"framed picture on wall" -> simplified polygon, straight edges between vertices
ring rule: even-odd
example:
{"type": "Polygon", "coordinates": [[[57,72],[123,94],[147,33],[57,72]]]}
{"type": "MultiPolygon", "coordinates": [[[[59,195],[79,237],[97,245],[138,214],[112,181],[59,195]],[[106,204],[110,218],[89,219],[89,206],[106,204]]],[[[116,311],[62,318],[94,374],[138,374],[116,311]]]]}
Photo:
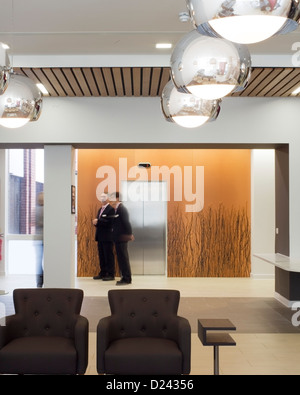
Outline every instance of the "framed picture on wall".
{"type": "Polygon", "coordinates": [[[71,213],[74,214],[76,213],[76,188],[73,184],[71,187],[71,213]]]}

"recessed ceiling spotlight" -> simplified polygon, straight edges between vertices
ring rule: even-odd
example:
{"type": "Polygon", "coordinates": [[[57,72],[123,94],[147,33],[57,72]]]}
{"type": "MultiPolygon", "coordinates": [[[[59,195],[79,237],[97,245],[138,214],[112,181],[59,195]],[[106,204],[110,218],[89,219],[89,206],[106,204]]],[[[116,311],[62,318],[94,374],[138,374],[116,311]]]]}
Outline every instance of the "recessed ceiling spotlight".
{"type": "Polygon", "coordinates": [[[299,87],[294,91],[293,90],[292,95],[295,96],[299,94],[300,92],[300,87],[299,87]]]}
{"type": "Polygon", "coordinates": [[[172,48],[172,44],[170,43],[157,43],[156,45],[156,49],[170,49],[172,48]]]}
{"type": "Polygon", "coordinates": [[[179,20],[184,23],[192,21],[191,20],[191,18],[188,12],[183,12],[179,13],[179,20]]]}
{"type": "Polygon", "coordinates": [[[39,90],[45,95],[49,95],[49,93],[43,84],[39,83],[37,84],[36,84],[39,90]]]}
{"type": "Polygon", "coordinates": [[[5,44],[6,43],[1,43],[3,49],[8,50],[6,49],[10,49],[9,45],[5,44]]]}

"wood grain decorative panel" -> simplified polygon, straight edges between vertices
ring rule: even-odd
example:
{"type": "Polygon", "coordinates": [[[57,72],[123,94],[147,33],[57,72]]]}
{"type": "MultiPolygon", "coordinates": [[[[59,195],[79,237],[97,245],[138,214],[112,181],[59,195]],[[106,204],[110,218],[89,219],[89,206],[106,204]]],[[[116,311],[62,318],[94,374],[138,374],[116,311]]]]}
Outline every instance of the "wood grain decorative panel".
{"type": "MultiPolygon", "coordinates": [[[[15,68],[16,72],[22,73],[30,78],[36,83],[42,83],[48,91],[50,96],[57,97],[63,97],[67,96],[74,97],[97,97],[101,96],[122,97],[155,97],[160,96],[164,87],[170,78],[170,68],[166,67],[111,67],[59,68],[15,68]]],[[[246,89],[241,92],[232,94],[233,97],[286,97],[291,96],[292,92],[300,86],[300,68],[280,68],[259,67],[253,68],[251,78],[246,89]]]]}

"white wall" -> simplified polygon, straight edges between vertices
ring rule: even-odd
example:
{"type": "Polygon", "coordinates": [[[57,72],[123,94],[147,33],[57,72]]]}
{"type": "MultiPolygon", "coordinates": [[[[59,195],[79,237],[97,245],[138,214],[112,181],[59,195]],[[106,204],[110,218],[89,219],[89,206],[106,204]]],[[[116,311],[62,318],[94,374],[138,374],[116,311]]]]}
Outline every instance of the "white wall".
{"type": "Polygon", "coordinates": [[[275,271],[273,266],[253,256],[254,254],[265,253],[275,253],[275,165],[275,150],[252,150],[251,157],[251,249],[252,255],[251,276],[257,278],[274,277],[275,271]]]}
{"type": "Polygon", "coordinates": [[[159,98],[45,98],[43,112],[39,121],[31,123],[19,129],[11,130],[0,127],[0,143],[84,144],[107,144],[116,143],[123,144],[143,143],[147,144],[152,143],[185,144],[189,143],[208,144],[222,143],[226,144],[235,143],[291,143],[299,144],[300,139],[297,115],[300,107],[300,98],[227,98],[223,100],[221,113],[217,121],[205,125],[201,128],[193,129],[184,129],[176,125],[165,121],[161,112],[159,98]]]}
{"type": "Polygon", "coordinates": [[[199,129],[187,130],[165,121],[161,112],[159,98],[45,98],[43,112],[39,121],[35,123],[30,123],[21,129],[17,130],[10,130],[0,127],[0,147],[4,147],[8,144],[47,144],[73,144],[83,147],[87,144],[90,146],[95,144],[99,146],[114,145],[131,147],[135,144],[166,144],[171,147],[185,147],[187,143],[196,148],[204,144],[244,145],[251,144],[286,144],[290,144],[290,232],[291,236],[290,249],[292,258],[300,258],[300,179],[299,175],[300,163],[300,134],[298,116],[300,105],[299,98],[227,98],[223,100],[221,113],[217,121],[208,124],[199,129]]]}
{"type": "MultiPolygon", "coordinates": [[[[6,161],[5,150],[0,150],[0,234],[4,233],[5,231],[5,181],[6,161]]],[[[0,261],[0,275],[4,273],[5,273],[5,248],[4,244],[5,240],[3,238],[2,240],[2,258],[0,261]]]]}

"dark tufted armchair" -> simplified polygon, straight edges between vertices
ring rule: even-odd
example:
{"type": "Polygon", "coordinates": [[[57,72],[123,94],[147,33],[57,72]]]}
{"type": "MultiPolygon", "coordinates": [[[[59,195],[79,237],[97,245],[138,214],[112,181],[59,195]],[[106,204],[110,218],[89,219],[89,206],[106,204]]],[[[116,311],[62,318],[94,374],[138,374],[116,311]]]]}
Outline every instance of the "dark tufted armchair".
{"type": "Polygon", "coordinates": [[[78,289],[15,289],[13,295],[15,314],[6,318],[6,326],[0,327],[0,374],[85,374],[88,362],[88,320],[80,315],[83,298],[83,291],[78,289]]]}
{"type": "Polygon", "coordinates": [[[191,335],[191,328],[188,320],[177,315],[180,297],[179,291],[173,290],[110,290],[108,296],[112,315],[99,320],[97,330],[97,370],[99,374],[140,375],[177,375],[190,373],[191,335]]]}

